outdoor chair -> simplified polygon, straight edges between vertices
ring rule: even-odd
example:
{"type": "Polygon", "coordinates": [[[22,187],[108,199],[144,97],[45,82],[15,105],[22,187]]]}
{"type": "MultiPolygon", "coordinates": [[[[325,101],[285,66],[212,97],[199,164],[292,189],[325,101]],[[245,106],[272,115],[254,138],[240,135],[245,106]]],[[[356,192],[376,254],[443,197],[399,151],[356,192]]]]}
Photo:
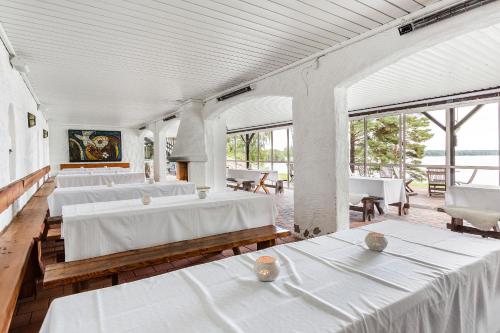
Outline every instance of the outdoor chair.
{"type": "Polygon", "coordinates": [[[443,195],[446,191],[446,169],[442,168],[436,168],[432,169],[427,169],[428,187],[428,192],[429,196],[438,195],[443,195]]]}

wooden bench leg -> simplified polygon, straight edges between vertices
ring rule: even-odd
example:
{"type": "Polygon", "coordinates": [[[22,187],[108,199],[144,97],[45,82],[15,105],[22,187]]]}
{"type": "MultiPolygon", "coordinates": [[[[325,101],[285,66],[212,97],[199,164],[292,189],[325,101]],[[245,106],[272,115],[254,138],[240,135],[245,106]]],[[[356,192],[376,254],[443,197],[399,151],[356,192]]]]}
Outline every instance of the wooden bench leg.
{"type": "Polygon", "coordinates": [[[118,285],[119,283],[119,275],[116,273],[111,276],[112,286],[118,285]]]}
{"type": "Polygon", "coordinates": [[[257,243],[257,250],[261,250],[266,248],[274,246],[276,244],[276,240],[275,239],[271,239],[273,240],[269,240],[260,242],[257,243]]]}
{"type": "Polygon", "coordinates": [[[234,255],[240,255],[241,253],[240,249],[238,248],[240,247],[234,247],[232,248],[234,255]]]}
{"type": "Polygon", "coordinates": [[[381,206],[380,204],[381,203],[376,201],[375,204],[375,206],[380,215],[384,215],[384,211],[381,206]]]}

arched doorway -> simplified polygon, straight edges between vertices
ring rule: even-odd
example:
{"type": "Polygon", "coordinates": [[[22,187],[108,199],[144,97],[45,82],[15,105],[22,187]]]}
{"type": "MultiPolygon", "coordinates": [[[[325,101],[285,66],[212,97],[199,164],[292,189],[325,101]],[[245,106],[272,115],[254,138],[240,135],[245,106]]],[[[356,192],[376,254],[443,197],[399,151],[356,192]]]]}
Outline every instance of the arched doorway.
{"type": "Polygon", "coordinates": [[[11,182],[15,180],[16,178],[16,133],[15,122],[16,124],[15,117],[15,109],[13,104],[10,104],[8,110],[8,131],[9,163],[9,173],[11,182]]]}

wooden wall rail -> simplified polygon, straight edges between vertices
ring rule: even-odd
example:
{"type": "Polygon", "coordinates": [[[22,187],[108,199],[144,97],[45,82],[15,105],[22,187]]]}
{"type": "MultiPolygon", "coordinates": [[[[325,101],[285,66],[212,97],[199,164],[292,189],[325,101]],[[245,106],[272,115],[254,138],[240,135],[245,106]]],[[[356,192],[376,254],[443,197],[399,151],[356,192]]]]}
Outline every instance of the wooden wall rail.
{"type": "Polygon", "coordinates": [[[46,166],[18,180],[17,180],[2,188],[0,188],[0,214],[7,209],[19,198],[30,188],[47,174],[50,172],[50,166],[46,166]]]}
{"type": "MultiPolygon", "coordinates": [[[[30,199],[27,203],[0,235],[0,333],[7,333],[16,306],[16,302],[19,296],[26,297],[34,294],[37,263],[37,258],[33,250],[33,238],[39,236],[47,210],[47,196],[54,190],[55,182],[45,182],[42,186],[30,199]]],[[[4,202],[8,202],[21,195],[32,185],[51,170],[46,167],[15,182],[0,190],[3,197],[9,195],[10,199],[4,202]]]]}
{"type": "Polygon", "coordinates": [[[81,167],[86,168],[94,168],[115,167],[128,168],[130,167],[130,163],[126,162],[102,162],[100,163],[66,163],[60,164],[60,169],[81,168],[81,167]]]}

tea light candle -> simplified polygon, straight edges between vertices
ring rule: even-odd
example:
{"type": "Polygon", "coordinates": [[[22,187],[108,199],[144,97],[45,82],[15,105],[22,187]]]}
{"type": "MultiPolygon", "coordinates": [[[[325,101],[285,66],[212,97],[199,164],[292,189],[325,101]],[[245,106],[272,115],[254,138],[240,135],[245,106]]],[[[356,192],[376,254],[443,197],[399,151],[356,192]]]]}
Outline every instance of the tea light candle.
{"type": "Polygon", "coordinates": [[[270,282],[275,280],[279,274],[280,270],[279,264],[278,260],[274,257],[270,256],[260,256],[256,261],[254,267],[254,271],[260,281],[265,282],[270,282]]]}
{"type": "Polygon", "coordinates": [[[375,232],[369,232],[365,238],[365,242],[369,249],[373,251],[377,251],[379,252],[383,251],[386,247],[388,243],[387,239],[385,238],[384,234],[375,232]]]}
{"type": "Polygon", "coordinates": [[[152,199],[150,195],[145,195],[147,194],[143,195],[142,199],[142,203],[145,205],[149,205],[151,203],[152,199]]]}

